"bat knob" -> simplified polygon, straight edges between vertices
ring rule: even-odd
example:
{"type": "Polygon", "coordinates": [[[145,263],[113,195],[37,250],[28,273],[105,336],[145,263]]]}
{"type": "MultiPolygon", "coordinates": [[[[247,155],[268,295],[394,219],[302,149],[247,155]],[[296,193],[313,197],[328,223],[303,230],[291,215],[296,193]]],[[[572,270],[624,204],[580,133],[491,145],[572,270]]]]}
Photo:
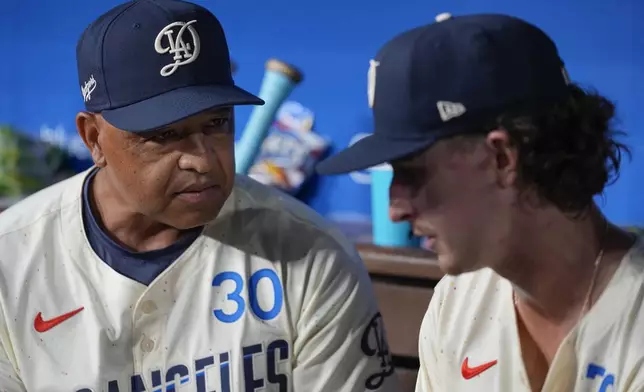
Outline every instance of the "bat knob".
{"type": "Polygon", "coordinates": [[[452,15],[449,13],[445,12],[440,14],[435,17],[435,21],[438,22],[442,22],[448,20],[452,18],[452,15]]]}
{"type": "Polygon", "coordinates": [[[266,70],[278,72],[283,74],[289,78],[292,82],[296,84],[300,83],[303,79],[303,73],[299,69],[294,66],[277,59],[269,59],[265,65],[266,70]]]}

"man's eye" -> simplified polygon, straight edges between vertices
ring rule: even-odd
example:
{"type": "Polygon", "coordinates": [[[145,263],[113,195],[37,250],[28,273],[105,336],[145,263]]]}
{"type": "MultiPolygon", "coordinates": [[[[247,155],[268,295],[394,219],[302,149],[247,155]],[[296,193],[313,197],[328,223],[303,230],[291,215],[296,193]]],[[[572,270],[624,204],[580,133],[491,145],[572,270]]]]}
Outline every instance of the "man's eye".
{"type": "Polygon", "coordinates": [[[215,118],[206,123],[205,130],[205,134],[226,134],[232,131],[228,125],[230,119],[223,117],[219,118],[215,118]]]}
{"type": "Polygon", "coordinates": [[[179,136],[177,132],[174,130],[166,130],[152,137],[153,140],[158,142],[162,142],[175,139],[179,136]]]}
{"type": "Polygon", "coordinates": [[[228,118],[217,118],[210,120],[207,125],[209,127],[221,127],[227,124],[228,122],[228,118]]]}
{"type": "Polygon", "coordinates": [[[408,185],[413,185],[423,181],[425,178],[425,172],[421,169],[404,167],[406,168],[394,168],[394,175],[397,182],[402,183],[408,185]]]}

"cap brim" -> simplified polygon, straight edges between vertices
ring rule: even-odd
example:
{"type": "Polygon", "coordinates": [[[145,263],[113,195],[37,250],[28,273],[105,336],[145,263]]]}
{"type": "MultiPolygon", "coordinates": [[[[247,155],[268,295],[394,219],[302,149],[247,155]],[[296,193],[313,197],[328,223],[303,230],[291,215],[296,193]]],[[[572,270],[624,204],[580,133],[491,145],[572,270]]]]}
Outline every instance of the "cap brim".
{"type": "Polygon", "coordinates": [[[142,132],[154,130],[177,122],[202,112],[220,107],[226,107],[238,105],[263,105],[264,101],[252,94],[236,86],[192,86],[176,89],[154,97],[120,108],[102,111],[102,116],[114,127],[131,132],[142,132]]]}
{"type": "Polygon", "coordinates": [[[396,160],[424,149],[428,147],[435,142],[435,138],[419,140],[394,140],[387,138],[380,137],[376,134],[361,139],[350,147],[333,156],[328,158],[321,162],[316,166],[316,171],[320,174],[325,175],[342,174],[365,169],[396,160]]]}

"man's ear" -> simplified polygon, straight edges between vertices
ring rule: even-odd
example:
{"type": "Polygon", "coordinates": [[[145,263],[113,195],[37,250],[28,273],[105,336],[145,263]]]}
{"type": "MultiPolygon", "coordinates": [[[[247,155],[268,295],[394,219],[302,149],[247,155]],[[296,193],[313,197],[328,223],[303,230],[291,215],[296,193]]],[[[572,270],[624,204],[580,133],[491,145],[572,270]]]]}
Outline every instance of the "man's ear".
{"type": "Polygon", "coordinates": [[[486,146],[491,151],[494,156],[495,169],[497,176],[497,180],[500,185],[504,187],[512,186],[516,183],[518,175],[518,153],[517,149],[513,144],[509,134],[504,130],[494,130],[489,132],[486,138],[486,146]]]}
{"type": "Polygon", "coordinates": [[[100,124],[96,115],[92,113],[84,112],[79,112],[76,117],[76,125],[78,133],[89,150],[95,165],[98,167],[102,167],[106,166],[106,161],[99,141],[100,129],[100,124]]]}

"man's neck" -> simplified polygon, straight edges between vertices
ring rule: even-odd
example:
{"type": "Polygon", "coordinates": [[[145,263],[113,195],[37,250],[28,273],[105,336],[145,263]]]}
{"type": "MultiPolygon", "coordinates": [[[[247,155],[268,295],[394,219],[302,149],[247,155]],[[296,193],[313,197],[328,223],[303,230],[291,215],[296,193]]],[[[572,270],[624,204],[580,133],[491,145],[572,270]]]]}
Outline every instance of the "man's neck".
{"type": "Polygon", "coordinates": [[[141,214],[133,212],[117,193],[113,192],[114,187],[109,185],[109,178],[103,171],[99,169],[90,185],[89,197],[93,215],[101,227],[111,238],[122,246],[135,251],[148,251],[166,248],[178,240],[184,232],[163,224],[141,214]]]}
{"type": "Polygon", "coordinates": [[[515,288],[516,298],[531,310],[554,324],[575,324],[587,300],[597,298],[613,274],[607,275],[603,271],[614,271],[632,242],[628,236],[619,229],[607,224],[605,219],[597,209],[593,208],[588,214],[574,219],[554,210],[544,211],[525,218],[526,223],[516,231],[518,240],[513,250],[511,258],[495,269],[501,275],[510,281],[515,288]],[[603,249],[603,255],[596,272],[596,262],[603,249]],[[595,288],[592,293],[588,293],[592,284],[595,288]]]}

